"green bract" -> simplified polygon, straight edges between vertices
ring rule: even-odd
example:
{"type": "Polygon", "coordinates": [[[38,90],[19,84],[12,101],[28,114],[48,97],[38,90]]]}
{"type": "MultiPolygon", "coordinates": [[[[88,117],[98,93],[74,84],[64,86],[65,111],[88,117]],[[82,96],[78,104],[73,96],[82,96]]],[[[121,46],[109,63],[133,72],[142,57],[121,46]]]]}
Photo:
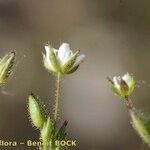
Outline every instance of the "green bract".
{"type": "Polygon", "coordinates": [[[110,87],[115,94],[122,97],[127,97],[131,95],[134,90],[136,86],[136,82],[133,76],[132,76],[128,73],[127,72],[124,76],[120,77],[121,76],[117,77],[113,77],[113,79],[109,79],[109,83],[110,87]]]}
{"type": "Polygon", "coordinates": [[[0,61],[0,85],[6,82],[6,81],[10,75],[12,71],[12,68],[14,64],[15,57],[16,55],[15,56],[15,51],[13,51],[9,53],[4,56],[0,61]]]}
{"type": "Polygon", "coordinates": [[[29,110],[29,114],[32,122],[34,126],[38,128],[38,129],[42,129],[44,124],[46,121],[46,112],[45,112],[43,107],[40,103],[38,98],[32,93],[29,95],[29,105],[28,103],[29,110]]]}
{"type": "Polygon", "coordinates": [[[59,74],[65,74],[72,73],[77,70],[78,66],[80,65],[83,60],[85,56],[86,55],[79,55],[79,50],[77,51],[73,54],[72,50],[70,50],[70,47],[68,43],[64,43],[59,47],[58,51],[57,49],[55,49],[49,45],[45,45],[46,54],[43,54],[43,58],[44,66],[49,72],[53,72],[59,74]]]}

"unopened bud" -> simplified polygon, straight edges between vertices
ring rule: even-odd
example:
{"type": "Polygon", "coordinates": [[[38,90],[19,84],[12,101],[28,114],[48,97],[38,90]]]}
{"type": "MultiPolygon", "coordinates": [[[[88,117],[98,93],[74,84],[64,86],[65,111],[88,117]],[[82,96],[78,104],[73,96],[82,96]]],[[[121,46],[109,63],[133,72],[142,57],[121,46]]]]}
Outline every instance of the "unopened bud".
{"type": "Polygon", "coordinates": [[[133,76],[132,76],[128,73],[127,73],[122,77],[113,77],[113,79],[108,78],[109,83],[110,87],[115,94],[124,98],[130,96],[135,89],[136,85],[136,82],[133,76]]]}

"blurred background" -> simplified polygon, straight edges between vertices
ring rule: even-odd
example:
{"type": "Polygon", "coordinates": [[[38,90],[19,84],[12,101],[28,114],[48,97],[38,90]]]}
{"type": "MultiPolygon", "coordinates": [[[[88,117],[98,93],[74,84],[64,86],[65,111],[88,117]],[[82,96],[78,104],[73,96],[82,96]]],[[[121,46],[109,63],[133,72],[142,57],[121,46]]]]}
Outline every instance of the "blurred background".
{"type": "MultiPolygon", "coordinates": [[[[64,76],[62,83],[60,118],[60,124],[65,120],[69,120],[68,131],[68,139],[78,140],[77,147],[68,148],[72,150],[148,150],[146,146],[135,133],[130,123],[130,117],[124,103],[110,91],[106,80],[106,76],[122,75],[127,72],[133,73],[140,82],[139,87],[133,95],[132,98],[135,105],[140,111],[149,111],[150,109],[150,53],[150,0],[86,0],[47,0],[43,1],[39,0],[0,0],[0,57],[9,51],[14,49],[17,50],[17,59],[13,74],[5,86],[1,87],[0,98],[0,139],[23,141],[30,139],[34,140],[38,140],[38,130],[32,127],[28,119],[27,106],[27,101],[28,93],[32,91],[39,96],[46,105],[49,111],[53,110],[53,105],[55,86],[55,77],[49,74],[43,67],[41,54],[44,50],[43,46],[48,40],[57,49],[62,42],[68,42],[73,50],[80,49],[86,56],[86,60],[74,74],[64,76]]],[[[37,149],[23,146],[19,146],[15,148],[1,147],[0,149],[14,149],[18,150],[37,149]]]]}

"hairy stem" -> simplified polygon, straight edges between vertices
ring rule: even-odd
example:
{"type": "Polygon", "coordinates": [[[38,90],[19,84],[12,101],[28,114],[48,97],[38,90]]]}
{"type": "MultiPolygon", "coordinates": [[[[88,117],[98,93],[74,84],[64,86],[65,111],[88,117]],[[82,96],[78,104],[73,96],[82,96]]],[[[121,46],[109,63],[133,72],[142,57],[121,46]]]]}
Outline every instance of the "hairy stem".
{"type": "Polygon", "coordinates": [[[56,91],[55,100],[55,104],[54,117],[55,123],[56,123],[58,115],[59,104],[60,92],[60,76],[62,75],[58,74],[57,73],[56,86],[56,91]]]}
{"type": "Polygon", "coordinates": [[[131,99],[128,98],[130,97],[125,97],[126,105],[129,110],[133,109],[134,107],[134,106],[131,99]]]}

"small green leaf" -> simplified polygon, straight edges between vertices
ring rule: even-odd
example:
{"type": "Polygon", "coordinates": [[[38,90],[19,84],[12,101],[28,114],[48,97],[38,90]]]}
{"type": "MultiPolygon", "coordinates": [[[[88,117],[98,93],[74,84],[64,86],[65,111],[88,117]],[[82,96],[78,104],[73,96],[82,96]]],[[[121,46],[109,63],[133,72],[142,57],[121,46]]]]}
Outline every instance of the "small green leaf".
{"type": "Polygon", "coordinates": [[[28,100],[29,98],[29,105],[28,103],[29,107],[28,105],[29,109],[29,114],[32,122],[34,126],[38,128],[38,129],[42,129],[43,126],[46,120],[46,112],[45,112],[43,107],[41,103],[39,101],[38,97],[36,96],[32,93],[30,94],[28,100]]]}
{"type": "Polygon", "coordinates": [[[133,127],[144,142],[150,147],[150,116],[147,116],[143,114],[141,116],[141,112],[140,114],[137,110],[132,110],[131,109],[130,114],[132,121],[132,123],[133,127]]]}
{"type": "Polygon", "coordinates": [[[56,135],[56,140],[60,140],[59,141],[65,140],[67,135],[66,131],[66,127],[68,123],[66,120],[60,128],[56,135]]]}
{"type": "Polygon", "coordinates": [[[49,117],[46,122],[45,122],[41,131],[41,137],[43,142],[49,142],[53,136],[54,132],[54,123],[53,122],[49,117]]]}
{"type": "Polygon", "coordinates": [[[13,67],[16,54],[15,51],[13,51],[9,53],[4,56],[0,61],[0,85],[6,82],[6,81],[10,75],[12,71],[12,67],[13,67]]]}

